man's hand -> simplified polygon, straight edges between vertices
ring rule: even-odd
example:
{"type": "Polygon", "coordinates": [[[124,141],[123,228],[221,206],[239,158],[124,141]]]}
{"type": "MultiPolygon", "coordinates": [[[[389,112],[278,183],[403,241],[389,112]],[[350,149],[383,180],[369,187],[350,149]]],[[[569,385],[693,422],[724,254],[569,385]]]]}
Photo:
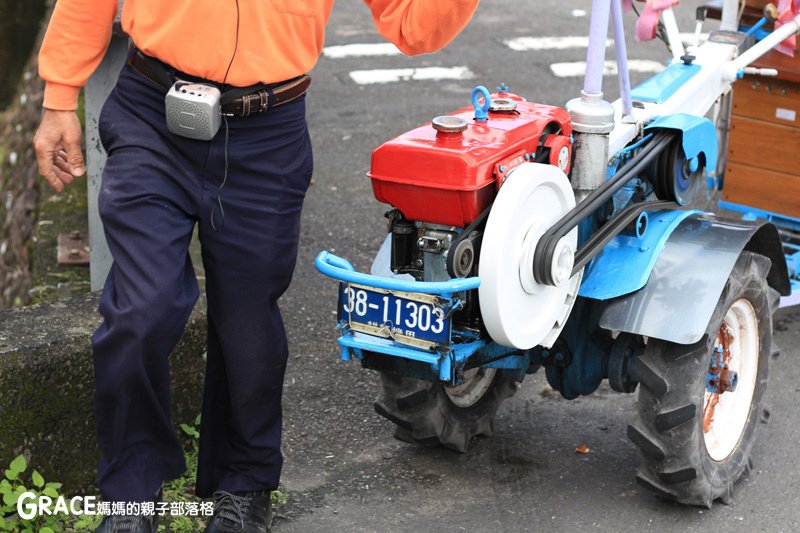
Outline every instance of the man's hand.
{"type": "Polygon", "coordinates": [[[57,192],[63,191],[65,184],[69,184],[73,181],[73,177],[81,176],[84,172],[85,167],[80,145],[81,137],[81,129],[79,120],[75,111],[60,111],[46,109],[33,140],[38,162],[39,172],[57,192]]]}

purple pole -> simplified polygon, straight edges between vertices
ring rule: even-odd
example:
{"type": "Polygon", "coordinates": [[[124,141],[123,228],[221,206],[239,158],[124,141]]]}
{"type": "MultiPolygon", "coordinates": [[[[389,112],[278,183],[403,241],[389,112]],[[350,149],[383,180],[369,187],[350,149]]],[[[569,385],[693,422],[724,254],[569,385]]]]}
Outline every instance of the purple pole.
{"type": "Polygon", "coordinates": [[[593,0],[590,24],[589,42],[587,53],[587,65],[583,93],[597,96],[602,95],[603,72],[610,14],[611,0],[593,0]]]}
{"type": "Polygon", "coordinates": [[[618,72],[619,89],[623,107],[622,114],[623,118],[632,114],[632,108],[631,89],[627,59],[627,53],[622,13],[621,0],[611,0],[612,19],[614,34],[614,42],[618,72]]]}

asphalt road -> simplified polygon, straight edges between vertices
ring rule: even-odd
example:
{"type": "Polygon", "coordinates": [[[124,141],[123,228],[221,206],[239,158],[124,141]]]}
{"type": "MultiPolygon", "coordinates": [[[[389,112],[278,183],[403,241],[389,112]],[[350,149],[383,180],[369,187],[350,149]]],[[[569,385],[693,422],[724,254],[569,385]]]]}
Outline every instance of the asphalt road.
{"type": "MultiPolygon", "coordinates": [[[[708,531],[797,531],[800,527],[800,460],[794,448],[800,439],[800,415],[793,401],[800,389],[798,356],[800,308],[780,311],[776,325],[777,341],[785,352],[773,362],[768,396],[769,424],[761,424],[753,455],[754,471],[738,484],[733,505],[715,504],[711,510],[684,507],[657,500],[633,482],[639,454],[624,434],[635,413],[635,395],[619,395],[604,386],[592,396],[570,401],[551,393],[542,374],[527,377],[518,394],[500,408],[494,437],[475,439],[469,452],[463,455],[440,449],[421,449],[392,439],[392,425],[372,411],[379,376],[352,363],[339,362],[334,330],[336,284],[315,272],[312,260],[321,249],[333,251],[366,270],[385,233],[384,206],[373,199],[367,172],[373,147],[434,117],[467,105],[472,87],[482,84],[492,87],[502,81],[530,100],[559,105],[578,93],[583,80],[553,76],[550,63],[585,60],[583,48],[544,52],[514,52],[503,43],[511,37],[587,35],[589,18],[573,15],[573,9],[589,10],[589,1],[484,0],[469,28],[447,49],[437,54],[410,59],[401,56],[322,59],[315,70],[308,111],[315,148],[315,182],[308,194],[295,281],[281,304],[292,346],[285,392],[285,462],[283,485],[289,496],[274,527],[277,532],[348,531],[708,531]],[[348,74],[355,69],[467,66],[476,76],[471,80],[413,81],[375,85],[356,85],[348,74]],[[587,455],[575,454],[574,448],[585,443],[591,450],[587,455]]],[[[381,42],[367,9],[359,1],[339,0],[328,28],[327,45],[381,42]]],[[[660,44],[632,45],[631,58],[665,61],[666,53],[660,44]]],[[[691,31],[692,2],[683,2],[683,29],[691,31]]],[[[606,94],[615,99],[616,79],[606,79],[606,94]]],[[[647,75],[634,72],[634,83],[647,75]]]]}

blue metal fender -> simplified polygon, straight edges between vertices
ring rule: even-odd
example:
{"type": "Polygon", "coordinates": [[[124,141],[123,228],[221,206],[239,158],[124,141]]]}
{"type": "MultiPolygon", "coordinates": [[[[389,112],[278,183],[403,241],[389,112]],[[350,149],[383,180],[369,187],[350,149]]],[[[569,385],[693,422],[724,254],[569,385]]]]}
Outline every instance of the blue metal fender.
{"type": "Polygon", "coordinates": [[[724,219],[711,214],[694,214],[684,219],[671,234],[653,269],[646,286],[637,292],[611,300],[600,317],[600,327],[610,330],[626,332],[683,344],[691,344],[700,340],[704,334],[724,287],[738,257],[744,251],[751,251],[768,257],[772,263],[767,279],[769,285],[784,296],[791,292],[786,262],[777,228],[767,221],[751,221],[724,219]]]}
{"type": "Polygon", "coordinates": [[[684,153],[687,159],[692,160],[702,154],[705,159],[705,166],[707,174],[714,174],[717,165],[718,151],[717,131],[713,123],[705,118],[687,114],[675,114],[658,118],[646,127],[645,131],[660,129],[677,130],[682,132],[682,145],[684,153]]]}
{"type": "Polygon", "coordinates": [[[586,268],[578,296],[599,300],[608,300],[634,292],[645,286],[659,256],[673,231],[690,215],[700,213],[699,211],[667,210],[669,211],[647,212],[647,226],[643,236],[620,234],[614,237],[604,248],[601,254],[594,259],[586,268]]]}

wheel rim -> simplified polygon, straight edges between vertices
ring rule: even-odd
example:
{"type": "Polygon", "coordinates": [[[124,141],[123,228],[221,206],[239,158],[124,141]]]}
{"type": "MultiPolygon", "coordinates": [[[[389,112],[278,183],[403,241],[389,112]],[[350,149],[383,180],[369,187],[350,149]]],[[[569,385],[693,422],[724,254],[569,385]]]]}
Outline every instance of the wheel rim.
{"type": "Polygon", "coordinates": [[[491,386],[494,380],[497,370],[494,368],[474,368],[464,372],[464,380],[462,384],[445,388],[446,393],[453,404],[461,408],[466,408],[475,404],[484,396],[491,386]]]}
{"type": "Polygon", "coordinates": [[[735,372],[737,377],[734,391],[712,392],[708,384],[705,394],[703,421],[704,438],[707,451],[712,459],[719,462],[725,460],[734,450],[738,444],[748,422],[755,389],[760,351],[760,343],[758,321],[755,310],[747,299],[739,299],[730,308],[724,318],[715,342],[715,349],[709,369],[709,375],[719,371],[719,363],[730,371],[735,372]],[[716,357],[717,366],[716,370],[714,363],[716,357]]]}

